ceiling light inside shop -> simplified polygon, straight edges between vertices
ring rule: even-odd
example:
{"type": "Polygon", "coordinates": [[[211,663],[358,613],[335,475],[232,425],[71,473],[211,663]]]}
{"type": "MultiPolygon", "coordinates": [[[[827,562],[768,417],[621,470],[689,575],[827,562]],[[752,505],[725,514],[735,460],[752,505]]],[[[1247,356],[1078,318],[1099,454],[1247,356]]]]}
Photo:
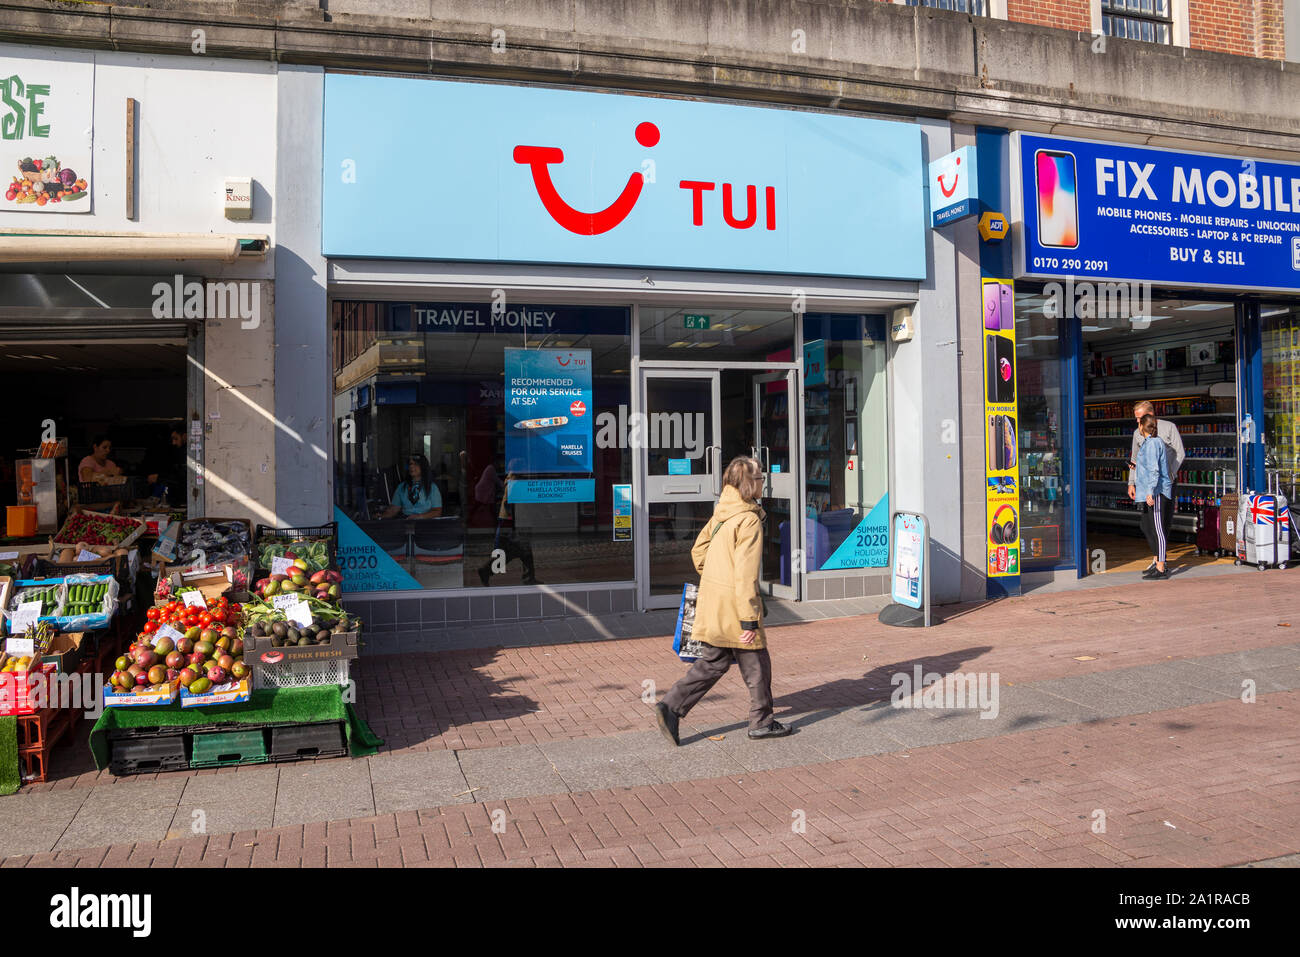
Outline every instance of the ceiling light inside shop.
{"type": "Polygon", "coordinates": [[[1197,312],[1216,311],[1233,308],[1230,304],[1214,303],[1199,303],[1192,305],[1177,307],[1174,311],[1181,312],[1197,312]]]}
{"type": "Polygon", "coordinates": [[[1261,310],[1261,317],[1266,318],[1290,314],[1292,310],[1288,308],[1281,308],[1277,309],[1261,310]]]}
{"type": "Polygon", "coordinates": [[[571,347],[575,344],[574,341],[568,340],[558,340],[551,344],[553,347],[560,348],[566,348],[571,347]]]}
{"type": "Polygon", "coordinates": [[[714,341],[703,341],[701,342],[694,343],[694,348],[710,348],[719,344],[714,341]]]}
{"type": "Polygon", "coordinates": [[[710,328],[711,331],[724,331],[728,330],[732,328],[729,324],[725,323],[721,323],[716,325],[712,325],[710,328]]]}
{"type": "Polygon", "coordinates": [[[690,346],[691,344],[685,341],[680,340],[669,344],[668,348],[685,348],[690,346]]]}
{"type": "Polygon", "coordinates": [[[735,327],[735,331],[748,332],[756,331],[762,328],[762,326],[753,324],[745,324],[743,325],[739,325],[735,327]]]}
{"type": "Polygon", "coordinates": [[[1083,333],[1094,333],[1104,331],[1104,327],[1092,325],[1084,325],[1081,330],[1083,333]]]}

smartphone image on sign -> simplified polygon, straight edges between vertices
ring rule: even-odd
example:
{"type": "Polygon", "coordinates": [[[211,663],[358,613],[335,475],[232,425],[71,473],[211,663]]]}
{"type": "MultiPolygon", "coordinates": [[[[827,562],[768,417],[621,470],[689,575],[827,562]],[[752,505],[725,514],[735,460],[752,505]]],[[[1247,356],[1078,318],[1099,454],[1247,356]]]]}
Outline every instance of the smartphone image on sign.
{"type": "Polygon", "coordinates": [[[1013,331],[1015,323],[1013,288],[1007,284],[999,284],[999,293],[1001,301],[1001,331],[1013,331]]]}
{"type": "Polygon", "coordinates": [[[1072,153],[1038,149],[1035,155],[1035,171],[1037,188],[1038,242],[1044,247],[1077,248],[1079,244],[1078,202],[1076,176],[1076,159],[1072,153]]]}
{"type": "Polygon", "coordinates": [[[984,305],[984,326],[986,330],[997,331],[1002,330],[1002,301],[1000,293],[1001,285],[996,283],[985,283],[983,287],[984,305]]]}
{"type": "MultiPolygon", "coordinates": [[[[1016,467],[1016,432],[1014,416],[996,414],[989,416],[987,437],[988,471],[1002,471],[1016,467]]],[[[1014,491],[1014,484],[1008,489],[1002,480],[996,480],[999,484],[999,491],[1014,491]]]]}
{"type": "Polygon", "coordinates": [[[1010,339],[997,335],[986,335],[986,380],[987,400],[991,405],[1015,402],[1014,347],[1010,339]]]}

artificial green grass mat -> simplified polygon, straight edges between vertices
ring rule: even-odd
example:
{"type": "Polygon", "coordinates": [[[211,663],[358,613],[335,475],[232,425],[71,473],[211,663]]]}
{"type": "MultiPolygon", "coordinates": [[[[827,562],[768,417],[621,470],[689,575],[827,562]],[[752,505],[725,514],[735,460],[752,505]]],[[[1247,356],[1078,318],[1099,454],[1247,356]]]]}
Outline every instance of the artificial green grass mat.
{"type": "Polygon", "coordinates": [[[8,795],[16,792],[21,782],[17,746],[17,718],[12,716],[0,717],[0,795],[8,795]]]}
{"type": "Polygon", "coordinates": [[[382,742],[344,700],[339,686],[319,686],[315,687],[255,690],[247,703],[183,709],[179,701],[164,707],[107,707],[91,731],[90,744],[96,768],[103,769],[109,764],[108,731],[150,727],[174,728],[180,733],[213,725],[256,725],[342,721],[351,754],[358,757],[373,754],[382,742]]]}

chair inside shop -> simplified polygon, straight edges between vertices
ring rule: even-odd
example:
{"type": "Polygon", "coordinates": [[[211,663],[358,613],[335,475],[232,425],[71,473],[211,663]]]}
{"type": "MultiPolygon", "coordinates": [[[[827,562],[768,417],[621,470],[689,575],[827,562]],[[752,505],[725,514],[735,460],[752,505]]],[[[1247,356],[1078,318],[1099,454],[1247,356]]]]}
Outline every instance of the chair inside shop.
{"type": "Polygon", "coordinates": [[[459,516],[445,516],[431,519],[415,519],[410,522],[412,550],[417,561],[428,564],[450,563],[463,560],[465,529],[464,520],[459,516]]]}

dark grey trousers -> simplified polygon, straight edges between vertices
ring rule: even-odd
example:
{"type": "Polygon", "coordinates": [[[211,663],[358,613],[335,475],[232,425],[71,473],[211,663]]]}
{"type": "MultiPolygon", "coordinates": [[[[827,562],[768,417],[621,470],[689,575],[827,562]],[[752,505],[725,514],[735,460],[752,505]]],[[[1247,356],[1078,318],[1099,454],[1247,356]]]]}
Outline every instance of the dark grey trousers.
{"type": "Polygon", "coordinates": [[[751,707],[749,718],[749,730],[756,730],[772,724],[773,703],[771,691],[771,660],[767,649],[751,650],[723,648],[705,645],[707,652],[692,664],[686,675],[676,682],[663,698],[661,702],[679,717],[684,717],[728,670],[733,661],[738,665],[741,675],[750,691],[751,707]]]}

